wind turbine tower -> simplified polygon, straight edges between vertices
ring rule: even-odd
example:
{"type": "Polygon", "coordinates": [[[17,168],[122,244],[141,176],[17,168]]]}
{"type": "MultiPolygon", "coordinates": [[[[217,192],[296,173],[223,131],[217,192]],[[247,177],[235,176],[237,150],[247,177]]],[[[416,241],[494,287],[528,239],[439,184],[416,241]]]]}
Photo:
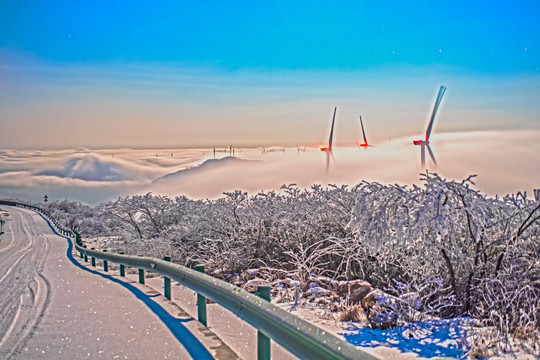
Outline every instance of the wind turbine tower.
{"type": "Polygon", "coordinates": [[[357,142],[357,144],[359,147],[363,147],[366,151],[367,149],[367,147],[372,146],[368,144],[367,141],[363,124],[362,118],[363,117],[359,116],[360,120],[360,122],[363,138],[364,142],[365,143],[361,144],[357,142]]]}

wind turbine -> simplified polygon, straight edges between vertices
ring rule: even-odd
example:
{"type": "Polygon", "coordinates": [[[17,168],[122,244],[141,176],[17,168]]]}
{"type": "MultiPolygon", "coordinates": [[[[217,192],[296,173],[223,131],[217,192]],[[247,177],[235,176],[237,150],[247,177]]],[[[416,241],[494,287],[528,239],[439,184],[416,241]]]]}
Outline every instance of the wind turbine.
{"type": "Polygon", "coordinates": [[[434,120],[437,112],[442,100],[444,94],[446,90],[446,86],[441,86],[433,109],[430,121],[428,127],[426,131],[426,135],[425,140],[413,140],[414,145],[421,145],[421,165],[423,169],[425,166],[425,149],[427,148],[429,154],[434,164],[437,165],[437,163],[429,144],[429,139],[432,129],[434,120]]]}
{"type": "Polygon", "coordinates": [[[335,107],[333,117],[330,135],[329,138],[328,146],[326,147],[321,147],[320,150],[324,152],[326,152],[326,172],[328,173],[330,161],[330,156],[334,162],[335,160],[332,151],[333,136],[335,119],[337,108],[338,107],[335,107]]]}
{"type": "Polygon", "coordinates": [[[363,147],[366,151],[368,149],[366,148],[372,146],[367,143],[367,141],[364,129],[362,118],[363,117],[359,116],[360,120],[360,121],[364,143],[362,144],[361,145],[358,141],[357,144],[359,147],[363,147]]]}

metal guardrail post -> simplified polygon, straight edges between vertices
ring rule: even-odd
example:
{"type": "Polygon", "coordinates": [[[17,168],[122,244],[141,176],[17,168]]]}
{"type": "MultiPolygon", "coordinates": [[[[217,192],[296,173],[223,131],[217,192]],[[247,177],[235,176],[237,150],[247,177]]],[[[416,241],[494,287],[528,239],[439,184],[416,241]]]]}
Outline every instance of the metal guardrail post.
{"type": "MultiPolygon", "coordinates": [[[[139,283],[144,285],[145,284],[144,269],[139,268],[138,270],[139,278],[139,283]]],[[[138,255],[142,257],[144,255],[138,255]]]]}
{"type": "MultiPolygon", "coordinates": [[[[271,339],[266,335],[259,330],[257,330],[257,360],[271,360],[271,339]]],[[[271,286],[258,286],[256,295],[257,295],[263,299],[270,302],[271,298],[271,286]]]]}
{"type": "MultiPolygon", "coordinates": [[[[84,261],[87,262],[88,262],[88,257],[86,253],[84,255],[84,261]]],[[[85,244],[83,247],[86,248],[87,248],[85,244]]]]}
{"type": "MultiPolygon", "coordinates": [[[[96,265],[96,261],[94,256],[92,256],[91,259],[91,264],[94,268],[96,265]]],[[[95,250],[95,248],[91,248],[91,250],[95,250]]]]}
{"type": "MultiPolygon", "coordinates": [[[[197,293],[197,303],[198,321],[204,325],[205,326],[207,326],[207,320],[206,297],[197,293]]],[[[204,274],[205,272],[205,265],[197,265],[193,267],[194,270],[200,272],[204,274]]]]}
{"type": "MultiPolygon", "coordinates": [[[[103,268],[105,272],[108,272],[108,262],[107,260],[103,260],[103,268]]],[[[103,252],[107,252],[107,250],[103,250],[103,252]]]]}
{"type": "MultiPolygon", "coordinates": [[[[124,264],[120,264],[120,275],[121,277],[125,277],[125,266],[124,264]]],[[[125,253],[123,252],[118,253],[122,255],[125,253]]]]}
{"type": "Polygon", "coordinates": [[[139,272],[139,283],[141,284],[145,284],[144,271],[144,269],[139,269],[138,274],[139,272]]]}
{"type": "MultiPolygon", "coordinates": [[[[171,300],[171,279],[167,277],[164,277],[164,296],[169,300],[171,300]]],[[[164,260],[169,262],[171,261],[171,257],[170,256],[166,256],[165,255],[164,260]]]]}

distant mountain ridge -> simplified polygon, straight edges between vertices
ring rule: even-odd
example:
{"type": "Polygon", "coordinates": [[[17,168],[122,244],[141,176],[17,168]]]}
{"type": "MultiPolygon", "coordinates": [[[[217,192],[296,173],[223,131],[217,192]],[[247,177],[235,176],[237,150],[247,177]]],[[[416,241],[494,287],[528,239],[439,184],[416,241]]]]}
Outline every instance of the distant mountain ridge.
{"type": "Polygon", "coordinates": [[[86,181],[113,182],[129,180],[131,178],[126,174],[130,172],[122,165],[108,160],[94,154],[88,154],[82,151],[77,150],[76,154],[69,157],[60,167],[41,171],[36,171],[34,175],[45,176],[55,176],[61,178],[68,178],[86,181]]]}
{"type": "Polygon", "coordinates": [[[179,180],[187,176],[197,176],[207,171],[212,170],[217,170],[225,168],[227,166],[235,164],[246,165],[250,163],[260,163],[256,160],[246,160],[231,156],[223,158],[219,159],[208,159],[198,166],[193,166],[189,168],[183,169],[160,177],[154,180],[151,184],[160,184],[171,181],[175,180],[179,180]]]}

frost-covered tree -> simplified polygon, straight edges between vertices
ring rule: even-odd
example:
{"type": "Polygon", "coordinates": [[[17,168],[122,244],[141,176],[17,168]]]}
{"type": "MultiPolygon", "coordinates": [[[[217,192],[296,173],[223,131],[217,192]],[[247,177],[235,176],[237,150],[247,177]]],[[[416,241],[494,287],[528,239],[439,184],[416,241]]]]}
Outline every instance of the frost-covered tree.
{"type": "Polygon", "coordinates": [[[309,290],[315,279],[323,277],[333,280],[363,279],[401,299],[401,307],[407,319],[416,319],[421,314],[443,316],[469,315],[496,327],[509,336],[520,334],[528,338],[538,338],[540,323],[540,203],[520,193],[515,196],[489,197],[474,189],[473,176],[461,181],[446,180],[435,174],[427,173],[421,176],[422,186],[385,185],[375,182],[363,182],[353,187],[329,185],[301,189],[293,185],[283,186],[280,192],[271,191],[250,195],[241,191],[229,192],[217,200],[196,200],[181,196],[172,198],[150,194],[120,198],[92,209],[77,203],[64,202],[48,204],[56,217],[85,236],[110,236],[109,248],[132,254],[141,254],[158,257],[172,256],[173,261],[189,266],[204,262],[209,272],[241,282],[236,275],[255,268],[269,281],[297,292],[309,290]]]}

